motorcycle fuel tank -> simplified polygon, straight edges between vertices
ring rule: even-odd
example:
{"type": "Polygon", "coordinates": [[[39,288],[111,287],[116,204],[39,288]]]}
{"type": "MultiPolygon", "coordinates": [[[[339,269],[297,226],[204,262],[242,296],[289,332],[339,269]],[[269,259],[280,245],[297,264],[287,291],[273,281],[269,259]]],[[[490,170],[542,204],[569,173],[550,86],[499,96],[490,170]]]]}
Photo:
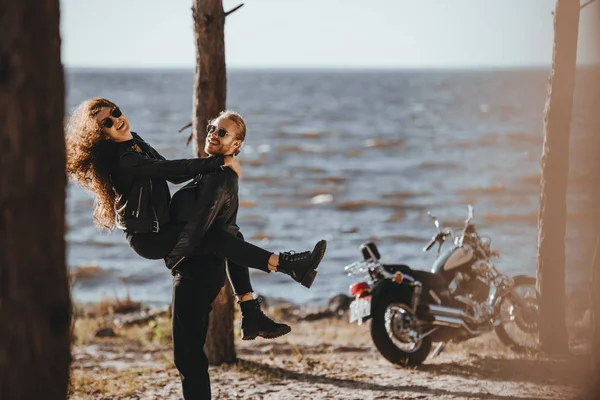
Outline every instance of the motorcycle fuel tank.
{"type": "Polygon", "coordinates": [[[432,266],[431,273],[443,273],[447,271],[453,270],[469,264],[473,259],[474,253],[473,249],[469,246],[464,245],[463,247],[455,246],[444,251],[440,255],[435,261],[432,266]]]}

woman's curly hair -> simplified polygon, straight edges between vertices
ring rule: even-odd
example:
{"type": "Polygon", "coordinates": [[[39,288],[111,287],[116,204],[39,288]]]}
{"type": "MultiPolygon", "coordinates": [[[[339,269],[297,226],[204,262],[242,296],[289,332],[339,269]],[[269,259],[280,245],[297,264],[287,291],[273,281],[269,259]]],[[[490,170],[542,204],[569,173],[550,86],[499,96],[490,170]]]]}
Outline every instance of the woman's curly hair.
{"type": "Polygon", "coordinates": [[[115,220],[116,214],[115,209],[116,193],[112,184],[109,172],[111,142],[109,137],[103,133],[103,127],[96,121],[96,117],[102,108],[106,107],[113,108],[118,106],[105,98],[94,98],[82,102],[73,112],[66,124],[66,171],[69,177],[94,195],[94,223],[99,228],[111,232],[115,226],[115,220]]]}

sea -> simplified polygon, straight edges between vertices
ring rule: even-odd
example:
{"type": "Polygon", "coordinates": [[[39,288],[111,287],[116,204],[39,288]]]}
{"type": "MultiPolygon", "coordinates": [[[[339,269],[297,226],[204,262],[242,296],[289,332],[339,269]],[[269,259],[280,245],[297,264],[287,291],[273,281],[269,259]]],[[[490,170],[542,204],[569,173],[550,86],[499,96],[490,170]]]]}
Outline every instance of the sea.
{"type": "MultiPolygon", "coordinates": [[[[543,120],[550,68],[517,70],[229,70],[227,76],[227,107],[242,114],[248,125],[247,138],[240,159],[244,169],[239,191],[241,203],[238,224],[247,240],[272,252],[310,250],[319,238],[328,240],[328,247],[312,289],[306,289],[285,275],[252,270],[251,278],[256,293],[269,298],[282,298],[298,304],[324,305],[335,294],[348,292],[348,286],[359,278],[346,276],[343,267],[361,258],[358,246],[367,241],[376,241],[385,262],[406,264],[418,269],[429,270],[437,251],[423,252],[422,248],[436,231],[427,211],[438,217],[443,225],[459,232],[470,204],[475,208],[474,222],[482,234],[492,238],[492,247],[502,255],[495,263],[500,271],[510,274],[536,274],[543,120]]],[[[192,158],[194,149],[185,142],[191,130],[177,131],[191,120],[194,70],[124,70],[66,69],[67,113],[84,100],[101,95],[117,103],[130,121],[131,128],[169,159],[192,158]]],[[[132,300],[158,305],[170,303],[172,278],[161,261],[142,259],[129,248],[122,232],[100,232],[92,222],[93,197],[71,182],[67,194],[67,245],[69,269],[81,272],[72,289],[75,301],[98,301],[129,296],[132,300]]],[[[595,233],[586,223],[594,206],[585,189],[590,181],[590,164],[597,152],[586,145],[586,102],[584,96],[576,96],[571,139],[571,166],[568,197],[567,278],[570,291],[587,280],[586,271],[592,261],[595,233]]],[[[576,93],[583,93],[586,85],[579,72],[576,93]]]]}

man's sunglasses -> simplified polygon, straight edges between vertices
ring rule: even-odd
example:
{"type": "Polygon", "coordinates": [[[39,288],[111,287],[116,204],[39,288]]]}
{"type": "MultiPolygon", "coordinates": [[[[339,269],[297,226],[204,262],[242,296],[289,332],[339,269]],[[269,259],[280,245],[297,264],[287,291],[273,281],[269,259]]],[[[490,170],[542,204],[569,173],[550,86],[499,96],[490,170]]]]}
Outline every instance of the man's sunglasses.
{"type": "MultiPolygon", "coordinates": [[[[102,122],[102,126],[109,129],[113,127],[113,120],[110,118],[105,118],[102,122]]],[[[111,111],[110,115],[115,118],[119,118],[122,114],[121,110],[117,107],[111,111]]]]}
{"type": "MultiPolygon", "coordinates": [[[[221,138],[225,137],[226,136],[228,132],[223,128],[219,128],[217,132],[217,136],[221,138]]],[[[208,125],[206,130],[207,134],[211,134],[215,132],[217,129],[218,128],[214,125],[210,124],[211,125],[208,125]]]]}

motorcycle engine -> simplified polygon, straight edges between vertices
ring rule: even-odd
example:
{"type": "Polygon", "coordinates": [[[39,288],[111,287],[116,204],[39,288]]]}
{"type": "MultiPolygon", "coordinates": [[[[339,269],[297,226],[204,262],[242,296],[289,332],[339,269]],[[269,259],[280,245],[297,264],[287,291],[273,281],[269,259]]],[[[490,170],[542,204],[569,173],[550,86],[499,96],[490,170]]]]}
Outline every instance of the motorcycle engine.
{"type": "Polygon", "coordinates": [[[463,283],[464,287],[464,292],[469,294],[469,297],[475,301],[481,303],[486,301],[489,295],[490,289],[488,285],[484,282],[478,278],[473,278],[466,282],[463,283]]]}
{"type": "Polygon", "coordinates": [[[478,276],[474,276],[470,274],[461,274],[459,271],[450,285],[450,291],[453,296],[465,296],[477,302],[485,302],[488,297],[490,289],[488,285],[482,280],[478,276]]]}

